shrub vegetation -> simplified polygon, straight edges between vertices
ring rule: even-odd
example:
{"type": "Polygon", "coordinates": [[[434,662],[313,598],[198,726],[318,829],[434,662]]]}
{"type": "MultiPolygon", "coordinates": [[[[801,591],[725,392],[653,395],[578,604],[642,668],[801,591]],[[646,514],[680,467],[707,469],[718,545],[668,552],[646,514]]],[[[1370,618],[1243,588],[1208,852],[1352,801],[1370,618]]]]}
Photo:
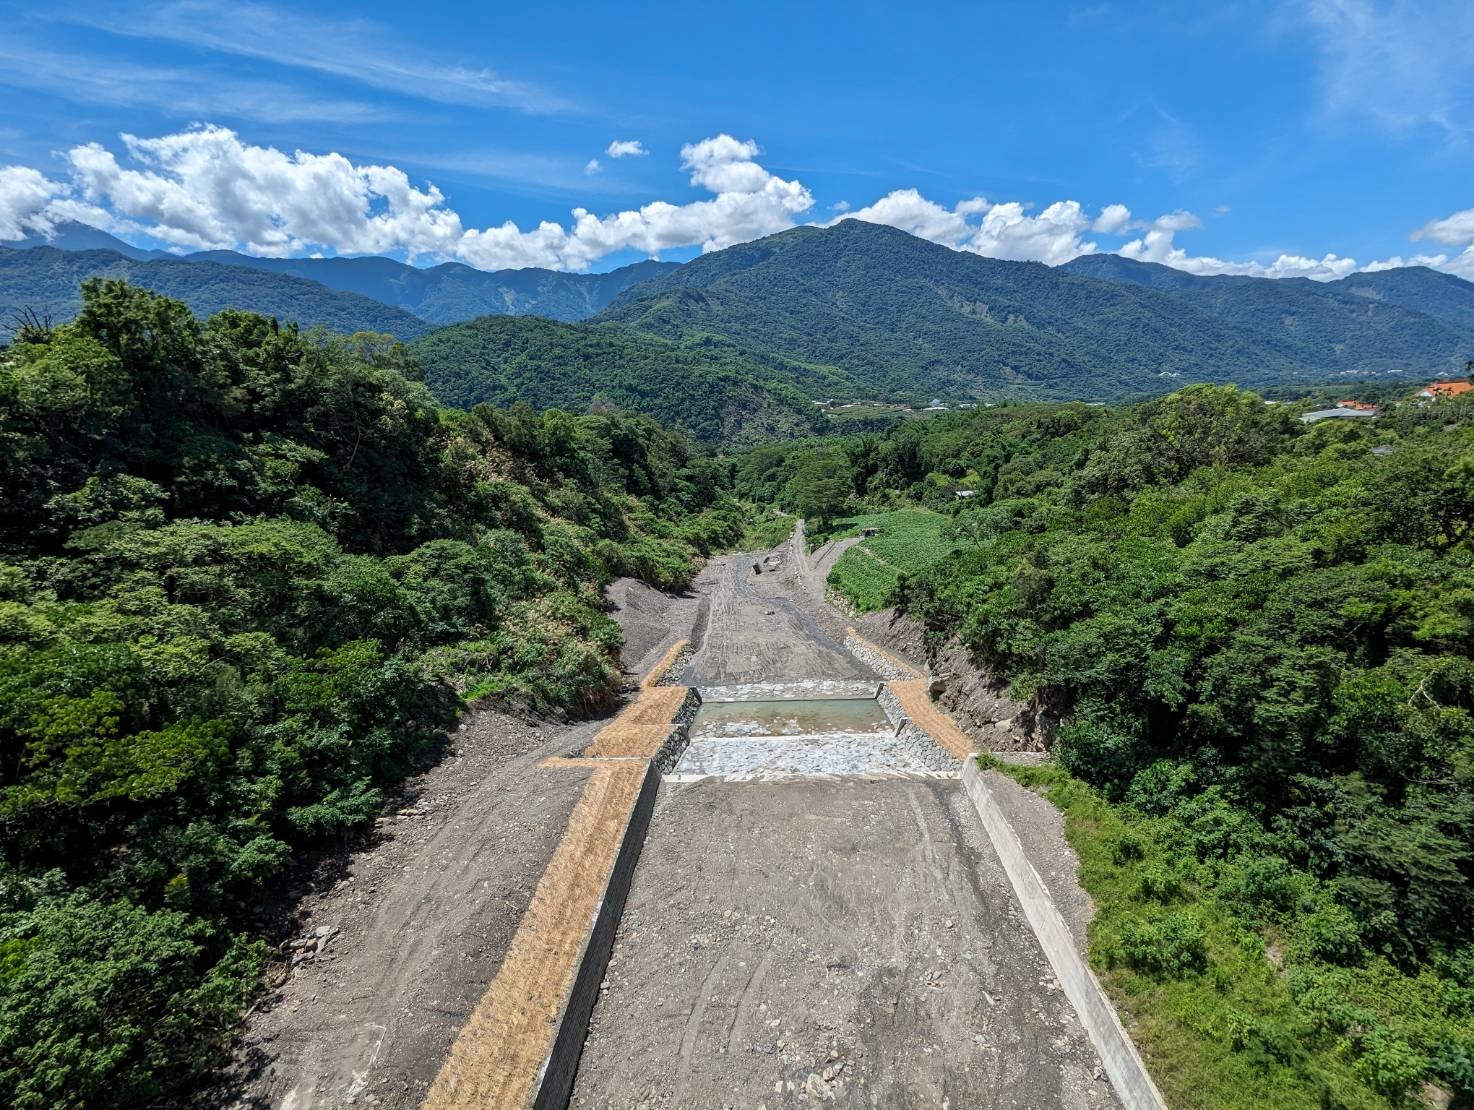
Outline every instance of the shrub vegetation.
{"type": "Polygon", "coordinates": [[[609,703],[620,690],[619,630],[601,609],[601,585],[625,573],[671,589],[687,584],[703,553],[740,537],[745,515],[717,490],[714,466],[647,418],[490,408],[455,413],[433,403],[403,347],[379,335],[328,341],[234,310],[200,322],[182,304],[117,281],[90,281],[75,323],[25,329],[0,357],[0,967],[0,1104],[32,1108],[157,1105],[208,1068],[255,988],[267,949],[249,927],[252,909],[292,855],[370,824],[394,784],[422,763],[465,696],[546,712],[580,713],[609,703]]]}
{"type": "MultiPolygon", "coordinates": [[[[1063,719],[1053,746],[1058,769],[1030,772],[1069,815],[1085,882],[1101,908],[1091,946],[1174,1105],[1378,1105],[1405,1100],[1426,1080],[1468,1099],[1474,1054],[1474,546],[1474,404],[1390,404],[1377,421],[1300,424],[1293,409],[1229,387],[1196,386],[1133,408],[1006,406],[905,424],[883,435],[767,448],[736,462],[733,481],[743,496],[784,498],[814,452],[845,460],[848,509],[926,507],[949,510],[952,547],[903,556],[891,596],[938,640],[957,637],[984,666],[1063,719]],[[954,488],[976,489],[973,500],[950,504],[954,488]]],[[[880,597],[873,578],[837,572],[834,582],[864,608],[880,597]]]]}

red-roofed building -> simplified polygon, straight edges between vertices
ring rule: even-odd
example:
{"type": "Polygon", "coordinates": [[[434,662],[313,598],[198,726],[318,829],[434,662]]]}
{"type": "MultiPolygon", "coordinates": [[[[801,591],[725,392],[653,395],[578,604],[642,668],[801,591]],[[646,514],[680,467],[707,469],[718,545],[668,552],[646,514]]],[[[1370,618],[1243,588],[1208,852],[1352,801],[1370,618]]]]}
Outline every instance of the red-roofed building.
{"type": "Polygon", "coordinates": [[[1474,386],[1467,380],[1456,380],[1452,381],[1441,381],[1432,383],[1417,394],[1418,398],[1437,400],[1445,399],[1469,392],[1474,386]]]}
{"type": "Polygon", "coordinates": [[[1376,413],[1378,407],[1374,404],[1352,399],[1338,401],[1336,407],[1342,409],[1347,409],[1362,412],[1376,413]]]}

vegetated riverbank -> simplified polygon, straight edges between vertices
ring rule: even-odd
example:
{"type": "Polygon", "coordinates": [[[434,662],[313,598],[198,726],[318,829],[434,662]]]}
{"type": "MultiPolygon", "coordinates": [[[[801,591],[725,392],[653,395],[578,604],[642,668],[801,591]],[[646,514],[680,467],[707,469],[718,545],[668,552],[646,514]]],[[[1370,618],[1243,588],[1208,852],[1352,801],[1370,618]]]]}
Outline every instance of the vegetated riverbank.
{"type": "Polygon", "coordinates": [[[582,715],[612,704],[621,692],[620,629],[605,611],[601,589],[619,574],[675,590],[687,585],[707,552],[738,541],[746,513],[722,493],[720,468],[647,418],[481,408],[460,414],[434,404],[402,347],[381,336],[309,337],[253,314],[227,311],[201,323],[181,304],[118,282],[89,283],[75,323],[23,328],[0,358],[0,739],[0,1006],[0,1102],[17,1107],[125,1106],[165,1102],[212,1069],[259,984],[269,954],[256,910],[291,861],[369,830],[405,776],[424,767],[468,698],[526,715],[582,715]]]}
{"type": "Polygon", "coordinates": [[[1474,1096],[1474,820],[1474,618],[1474,403],[1387,403],[1379,420],[1300,425],[1293,410],[1229,388],[1194,387],[1138,407],[1007,406],[904,425],[881,436],[767,447],[735,462],[738,495],[834,519],[913,505],[948,513],[953,552],[903,569],[886,599],[923,625],[934,647],[956,641],[1018,701],[1060,709],[1052,750],[1059,766],[1036,771],[1073,819],[1086,884],[1102,905],[1091,948],[1152,1056],[1170,1100],[1193,1106],[1386,1105],[1411,1100],[1426,1083],[1430,1097],[1474,1096]]]}

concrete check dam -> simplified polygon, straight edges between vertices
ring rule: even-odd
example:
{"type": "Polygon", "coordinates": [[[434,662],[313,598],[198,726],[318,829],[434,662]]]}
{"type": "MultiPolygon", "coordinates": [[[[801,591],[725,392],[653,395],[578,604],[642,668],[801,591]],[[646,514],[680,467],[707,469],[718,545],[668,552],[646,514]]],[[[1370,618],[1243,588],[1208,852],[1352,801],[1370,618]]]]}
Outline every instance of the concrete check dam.
{"type": "Polygon", "coordinates": [[[457,754],[416,787],[430,802],[344,864],[350,873],[306,909],[332,929],[337,954],[299,969],[251,1022],[239,1104],[303,1109],[354,1105],[455,1110],[474,1107],[1154,1107],[1162,1104],[1141,1059],[1083,959],[1083,921],[1066,922],[1058,901],[1083,902],[1072,875],[1033,832],[1043,802],[969,757],[979,746],[931,701],[922,667],[859,636],[822,598],[823,579],[844,545],[806,552],[801,531],[776,551],[712,559],[688,596],[670,597],[627,581],[610,591],[640,686],[623,710],[607,721],[535,730],[494,713],[474,714],[454,740],[457,754]]]}

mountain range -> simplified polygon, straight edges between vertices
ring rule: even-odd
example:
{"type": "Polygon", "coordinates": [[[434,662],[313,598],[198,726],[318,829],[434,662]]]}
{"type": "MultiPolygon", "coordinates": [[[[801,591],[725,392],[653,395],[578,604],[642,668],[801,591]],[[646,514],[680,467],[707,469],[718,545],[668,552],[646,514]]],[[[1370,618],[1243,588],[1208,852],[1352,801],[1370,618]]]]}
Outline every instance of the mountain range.
{"type": "Polygon", "coordinates": [[[1197,276],[1112,255],[1083,257],[1061,267],[989,258],[940,246],[885,226],[847,220],[829,228],[802,227],[704,256],[626,291],[599,317],[685,343],[719,335],[742,350],[779,354],[796,364],[793,380],[813,396],[827,387],[838,393],[985,398],[1037,396],[1107,400],[1170,389],[1190,381],[1230,381],[1255,387],[1402,371],[1418,377],[1459,370],[1474,349],[1474,284],[1421,268],[1362,274],[1336,282],[1197,276]]]}
{"type": "MultiPolygon", "coordinates": [[[[402,321],[394,333],[405,340],[430,329],[425,326],[452,323],[488,314],[535,315],[568,322],[586,319],[605,308],[623,289],[673,268],[678,264],[646,260],[602,274],[576,274],[537,268],[485,271],[454,262],[421,269],[386,257],[267,258],[220,250],[177,255],[139,248],[101,230],[72,220],[58,224],[48,236],[35,235],[0,245],[0,249],[48,248],[69,252],[109,252],[134,262],[161,261],[259,271],[320,284],[329,290],[369,298],[418,318],[420,325],[402,321]]],[[[81,303],[76,291],[52,287],[39,274],[34,290],[18,289],[0,294],[0,309],[17,307],[13,298],[28,293],[31,305],[81,303]]],[[[292,296],[307,298],[299,312],[286,314],[301,323],[330,325],[307,290],[287,281],[292,296]]],[[[114,259],[93,258],[90,266],[122,270],[114,259]]],[[[159,276],[156,271],[144,270],[136,280],[143,285],[159,276]]],[[[230,283],[226,274],[214,278],[216,286],[230,283]]],[[[208,270],[196,269],[190,277],[197,280],[208,270]]],[[[12,258],[10,266],[23,264],[12,258]]]]}
{"type": "Polygon", "coordinates": [[[699,257],[685,264],[643,262],[604,274],[571,274],[535,269],[484,272],[454,262],[423,269],[385,258],[269,259],[219,251],[178,256],[140,249],[83,224],[62,225],[49,239],[0,248],[0,320],[24,307],[65,320],[78,305],[77,284],[91,273],[122,277],[186,301],[201,315],[236,306],[339,332],[378,330],[412,343],[432,388],[447,402],[467,407],[482,401],[579,408],[600,401],[646,411],[713,444],[803,433],[816,428],[815,399],[964,400],[1042,397],[1113,400],[1171,390],[1192,381],[1234,382],[1255,388],[1401,373],[1413,380],[1462,371],[1474,352],[1474,283],[1418,267],[1352,275],[1334,282],[1200,275],[1113,255],[1086,255],[1058,268],[955,251],[886,226],[846,220],[827,228],[801,227],[699,257]]]}

